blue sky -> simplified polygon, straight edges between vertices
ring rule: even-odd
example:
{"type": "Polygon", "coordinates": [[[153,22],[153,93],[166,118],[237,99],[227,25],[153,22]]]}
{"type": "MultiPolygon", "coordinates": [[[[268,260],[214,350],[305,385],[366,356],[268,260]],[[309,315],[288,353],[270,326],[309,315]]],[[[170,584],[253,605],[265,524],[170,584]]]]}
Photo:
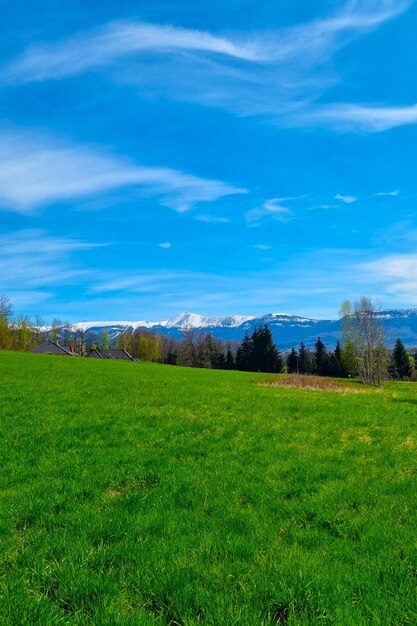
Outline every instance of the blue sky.
{"type": "Polygon", "coordinates": [[[342,300],[368,294],[387,307],[417,307],[417,185],[416,181],[417,111],[416,0],[284,0],[204,2],[197,0],[115,2],[43,0],[0,0],[0,291],[8,295],[19,312],[64,320],[165,319],[185,309],[205,314],[256,314],[285,311],[315,317],[335,317],[342,300]]]}

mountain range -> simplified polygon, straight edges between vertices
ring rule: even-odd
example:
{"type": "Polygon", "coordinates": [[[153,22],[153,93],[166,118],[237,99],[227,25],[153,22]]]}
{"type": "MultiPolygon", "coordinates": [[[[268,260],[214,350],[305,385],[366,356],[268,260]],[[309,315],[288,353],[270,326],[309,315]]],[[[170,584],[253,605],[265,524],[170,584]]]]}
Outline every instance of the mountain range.
{"type": "MultiPolygon", "coordinates": [[[[319,335],[328,348],[333,348],[341,335],[341,320],[320,320],[282,313],[272,313],[259,316],[247,316],[235,315],[223,317],[219,316],[204,316],[193,313],[185,312],[164,321],[154,322],[142,320],[138,321],[110,321],[80,322],[73,324],[68,328],[73,331],[81,330],[93,335],[98,335],[107,329],[113,343],[122,332],[132,332],[141,327],[179,340],[185,330],[191,328],[198,332],[210,333],[219,339],[241,341],[246,331],[251,334],[256,326],[267,324],[279,349],[286,351],[302,342],[312,348],[319,335]]],[[[399,336],[406,346],[413,347],[417,346],[417,309],[391,309],[381,311],[376,314],[383,324],[386,331],[386,344],[391,347],[399,336]]]]}

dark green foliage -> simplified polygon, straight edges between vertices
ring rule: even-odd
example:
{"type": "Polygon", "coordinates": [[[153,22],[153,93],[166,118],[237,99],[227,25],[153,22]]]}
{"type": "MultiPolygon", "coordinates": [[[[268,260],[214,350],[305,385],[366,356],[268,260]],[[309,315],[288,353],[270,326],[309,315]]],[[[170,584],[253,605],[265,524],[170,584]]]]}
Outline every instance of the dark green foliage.
{"type": "Polygon", "coordinates": [[[245,332],[244,338],[241,344],[238,349],[236,357],[236,368],[241,371],[250,371],[251,361],[251,356],[253,348],[253,343],[251,338],[247,332],[245,332]]]}
{"type": "Polygon", "coordinates": [[[235,369],[235,360],[231,351],[230,348],[227,351],[226,358],[225,369],[227,370],[231,370],[235,369]]]}
{"type": "Polygon", "coordinates": [[[267,325],[265,325],[255,328],[251,337],[246,333],[242,343],[238,350],[236,360],[236,368],[242,371],[247,371],[271,373],[278,373],[282,371],[284,365],[283,360],[272,339],[272,335],[267,325]]]}
{"type": "Polygon", "coordinates": [[[412,374],[413,369],[407,352],[401,340],[398,338],[396,341],[394,349],[392,355],[392,363],[390,371],[394,378],[399,378],[401,381],[405,378],[409,378],[412,374]]]}
{"type": "Polygon", "coordinates": [[[250,370],[271,373],[281,372],[283,368],[283,361],[273,341],[271,332],[266,324],[254,330],[252,337],[252,350],[250,362],[250,370]]]}
{"type": "Polygon", "coordinates": [[[314,357],[314,372],[320,375],[327,373],[325,372],[326,366],[326,362],[325,364],[327,353],[326,348],[324,344],[318,336],[315,346],[314,357]]]}
{"type": "Polygon", "coordinates": [[[305,346],[303,342],[302,342],[299,349],[298,353],[299,359],[299,373],[308,374],[313,372],[313,356],[309,350],[305,346]]]}
{"type": "Polygon", "coordinates": [[[342,364],[342,351],[340,343],[340,341],[337,341],[336,346],[334,351],[334,355],[336,360],[339,364],[342,364]]]}
{"type": "Polygon", "coordinates": [[[298,365],[298,354],[294,347],[293,349],[292,347],[290,354],[288,355],[286,364],[289,373],[298,373],[299,368],[298,365]]]}
{"type": "Polygon", "coordinates": [[[226,358],[223,352],[219,352],[217,355],[216,359],[211,363],[213,363],[212,367],[215,369],[219,369],[223,370],[227,369],[226,366],[226,358]]]}
{"type": "Polygon", "coordinates": [[[167,352],[165,360],[166,365],[177,365],[178,356],[177,354],[177,350],[174,348],[170,347],[167,352]]]}

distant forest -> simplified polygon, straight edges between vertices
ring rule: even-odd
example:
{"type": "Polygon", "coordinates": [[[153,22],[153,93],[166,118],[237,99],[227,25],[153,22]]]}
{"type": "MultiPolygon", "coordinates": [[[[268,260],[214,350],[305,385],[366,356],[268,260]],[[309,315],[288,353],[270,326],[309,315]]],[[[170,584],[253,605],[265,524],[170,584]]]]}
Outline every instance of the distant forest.
{"type": "MultiPolygon", "coordinates": [[[[319,336],[312,351],[302,343],[283,355],[274,342],[267,324],[256,327],[251,336],[247,332],[241,342],[220,340],[209,333],[199,332],[191,328],[184,330],[181,339],[177,340],[148,330],[139,328],[132,332],[121,333],[113,343],[114,347],[123,349],[138,360],[190,367],[272,373],[311,374],[334,377],[360,377],[366,382],[374,383],[374,377],[363,369],[379,368],[379,375],[383,378],[407,380],[417,380],[417,354],[406,350],[401,340],[397,339],[394,349],[388,352],[379,339],[366,355],[367,346],[361,347],[361,336],[356,337],[352,330],[345,332],[343,342],[338,342],[334,350],[328,350],[319,336]],[[370,363],[363,363],[367,357],[370,363]]],[[[98,335],[82,330],[73,330],[67,325],[56,319],[48,329],[38,315],[34,321],[25,316],[13,316],[13,305],[6,296],[0,296],[0,349],[29,351],[46,340],[57,342],[71,352],[80,356],[88,356],[92,349],[107,350],[111,343],[107,330],[98,335]]],[[[362,325],[363,317],[358,316],[362,325]]]]}

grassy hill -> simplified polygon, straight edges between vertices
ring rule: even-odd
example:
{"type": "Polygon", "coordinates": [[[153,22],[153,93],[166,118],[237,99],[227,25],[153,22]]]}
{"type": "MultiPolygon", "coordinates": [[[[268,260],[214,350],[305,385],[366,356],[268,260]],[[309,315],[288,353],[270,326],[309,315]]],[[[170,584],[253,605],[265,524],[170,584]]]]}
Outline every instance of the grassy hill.
{"type": "Polygon", "coordinates": [[[166,366],[0,352],[0,623],[10,625],[207,625],[334,624],[357,626],[363,624],[417,624],[417,384],[389,384],[383,391],[367,390],[352,384],[345,393],[310,391],[264,386],[272,376],[231,372],[185,369],[166,366]]]}

